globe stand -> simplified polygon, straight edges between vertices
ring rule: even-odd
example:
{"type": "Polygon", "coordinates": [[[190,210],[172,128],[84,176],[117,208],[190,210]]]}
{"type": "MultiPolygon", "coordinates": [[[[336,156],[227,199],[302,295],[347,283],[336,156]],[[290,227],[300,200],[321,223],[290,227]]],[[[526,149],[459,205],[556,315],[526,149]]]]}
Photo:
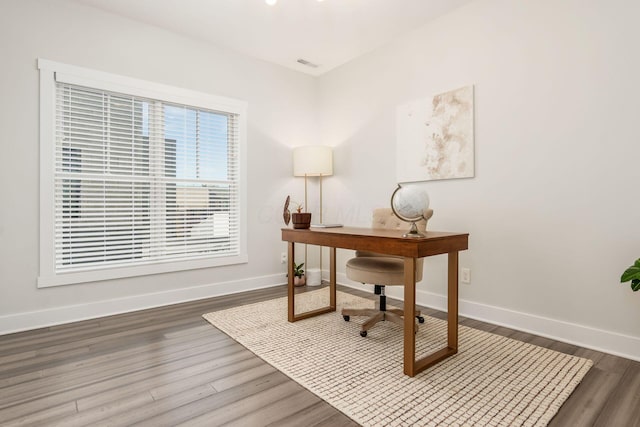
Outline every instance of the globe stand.
{"type": "Polygon", "coordinates": [[[411,226],[409,231],[401,236],[404,238],[421,238],[426,237],[426,235],[417,230],[416,222],[411,222],[411,226]]]}

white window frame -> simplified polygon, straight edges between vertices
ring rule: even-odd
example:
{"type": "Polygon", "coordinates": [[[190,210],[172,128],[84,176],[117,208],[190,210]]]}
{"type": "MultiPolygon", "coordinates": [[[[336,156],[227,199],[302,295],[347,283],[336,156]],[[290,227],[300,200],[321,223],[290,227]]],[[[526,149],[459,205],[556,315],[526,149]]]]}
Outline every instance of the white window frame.
{"type": "Polygon", "coordinates": [[[39,288],[179,271],[239,264],[248,262],[247,245],[247,163],[246,120],[247,102],[147,81],[84,68],[38,58],[38,66],[40,73],[40,270],[37,284],[39,288]],[[175,261],[161,261],[149,264],[123,267],[109,267],[96,270],[56,273],[54,238],[55,223],[54,202],[56,85],[56,79],[67,83],[194,107],[230,113],[238,115],[239,145],[238,175],[240,228],[240,250],[238,255],[175,261]]]}

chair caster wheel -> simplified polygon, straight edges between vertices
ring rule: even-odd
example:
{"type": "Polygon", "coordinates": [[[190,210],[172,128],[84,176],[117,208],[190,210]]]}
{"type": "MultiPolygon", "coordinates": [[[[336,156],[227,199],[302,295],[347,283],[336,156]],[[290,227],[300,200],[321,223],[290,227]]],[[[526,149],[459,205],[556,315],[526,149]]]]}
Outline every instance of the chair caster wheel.
{"type": "Polygon", "coordinates": [[[420,316],[417,316],[418,322],[421,324],[423,324],[425,321],[424,317],[420,316]]]}
{"type": "Polygon", "coordinates": [[[367,331],[360,331],[360,336],[362,337],[366,337],[367,335],[367,331]]]}
{"type": "Polygon", "coordinates": [[[343,319],[348,322],[350,320],[350,316],[348,315],[343,315],[343,319]]]}

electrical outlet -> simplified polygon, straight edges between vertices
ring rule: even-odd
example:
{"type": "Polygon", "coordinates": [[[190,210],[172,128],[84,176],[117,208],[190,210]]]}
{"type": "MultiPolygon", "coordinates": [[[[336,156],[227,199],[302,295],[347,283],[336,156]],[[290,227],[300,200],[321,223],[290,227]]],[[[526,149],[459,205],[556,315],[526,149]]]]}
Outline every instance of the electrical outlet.
{"type": "Polygon", "coordinates": [[[287,253],[282,251],[280,260],[281,264],[286,264],[287,262],[287,253]]]}
{"type": "Polygon", "coordinates": [[[471,273],[469,268],[462,268],[461,271],[461,282],[463,283],[470,284],[470,275],[471,273]]]}

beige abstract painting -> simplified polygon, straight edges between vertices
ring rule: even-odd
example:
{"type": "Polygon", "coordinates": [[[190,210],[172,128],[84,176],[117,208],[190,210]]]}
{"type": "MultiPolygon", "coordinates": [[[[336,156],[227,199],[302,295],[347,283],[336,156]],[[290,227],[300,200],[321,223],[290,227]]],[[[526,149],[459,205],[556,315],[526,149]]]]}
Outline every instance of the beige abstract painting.
{"type": "Polygon", "coordinates": [[[399,183],[474,177],[474,95],[473,86],[466,86],[461,88],[439,94],[432,97],[411,102],[397,107],[397,154],[396,163],[397,179],[399,183]]]}

